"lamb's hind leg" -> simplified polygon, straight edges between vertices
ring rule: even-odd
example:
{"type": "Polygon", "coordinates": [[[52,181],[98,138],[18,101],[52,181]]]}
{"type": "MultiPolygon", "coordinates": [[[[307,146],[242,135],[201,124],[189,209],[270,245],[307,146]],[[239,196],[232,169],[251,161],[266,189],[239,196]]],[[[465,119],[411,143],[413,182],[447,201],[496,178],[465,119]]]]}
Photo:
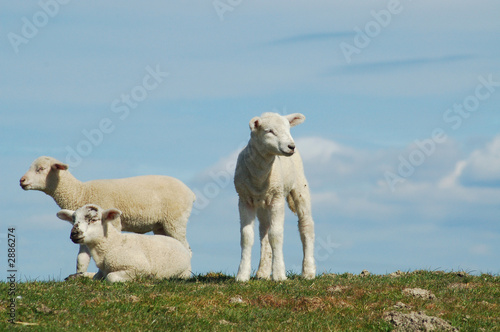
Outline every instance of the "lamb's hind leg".
{"type": "Polygon", "coordinates": [[[116,272],[112,272],[108,274],[107,275],[105,279],[107,281],[111,283],[120,282],[125,282],[133,279],[135,274],[131,271],[118,271],[116,272]]]}
{"type": "Polygon", "coordinates": [[[299,192],[295,190],[291,192],[291,194],[295,207],[295,209],[299,219],[298,224],[300,234],[303,247],[303,255],[304,255],[302,267],[302,276],[307,279],[313,279],[316,274],[316,267],[314,257],[314,243],[315,239],[314,222],[312,217],[310,193],[306,184],[302,185],[303,190],[299,192]]]}
{"type": "Polygon", "coordinates": [[[153,232],[157,235],[164,235],[169,236],[181,242],[187,249],[191,251],[191,249],[186,237],[187,227],[188,221],[191,213],[191,209],[188,209],[174,220],[165,220],[160,223],[161,227],[154,227],[153,232]]]}
{"type": "Polygon", "coordinates": [[[244,202],[240,200],[239,205],[240,216],[241,230],[241,260],[237,276],[236,277],[236,281],[242,282],[246,282],[250,279],[251,271],[251,253],[254,241],[254,235],[255,209],[251,208],[244,202]]]}
{"type": "Polygon", "coordinates": [[[256,275],[260,279],[270,279],[272,264],[272,250],[269,242],[269,238],[268,234],[270,225],[269,221],[259,215],[259,225],[261,245],[261,252],[259,268],[256,275]]]}

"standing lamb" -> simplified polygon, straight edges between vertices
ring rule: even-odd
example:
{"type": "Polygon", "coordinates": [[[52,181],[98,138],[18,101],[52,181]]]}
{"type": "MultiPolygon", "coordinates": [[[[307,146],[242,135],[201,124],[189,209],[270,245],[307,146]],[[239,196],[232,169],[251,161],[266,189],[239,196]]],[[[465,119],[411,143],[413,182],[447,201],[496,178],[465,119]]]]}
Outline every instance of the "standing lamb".
{"type": "MultiPolygon", "coordinates": [[[[189,250],[189,245],[186,239],[186,228],[195,198],[194,194],[182,181],[166,176],[142,176],[122,179],[98,180],[83,183],[75,178],[68,170],[67,165],[51,157],[42,156],[36,159],[26,173],[20,180],[21,187],[25,190],[39,190],[52,197],[61,209],[75,210],[86,204],[97,204],[105,209],[114,208],[120,209],[123,213],[121,219],[123,230],[142,234],[151,231],[158,235],[165,235],[170,236],[178,240],[189,250]]],[[[77,260],[77,273],[86,273],[90,260],[90,253],[86,245],[81,245],[77,260]]]]}
{"type": "Polygon", "coordinates": [[[61,210],[57,215],[60,219],[68,221],[74,225],[72,229],[70,238],[74,243],[86,245],[100,270],[93,278],[99,280],[104,279],[112,283],[131,280],[138,276],[152,276],[158,278],[170,278],[174,277],[189,278],[191,274],[191,267],[190,263],[191,255],[190,251],[179,241],[170,237],[155,235],[124,234],[120,232],[121,226],[120,217],[121,211],[114,209],[104,210],[96,205],[90,204],[82,207],[75,211],[67,210],[61,210]]]}
{"type": "Polygon", "coordinates": [[[298,223],[303,249],[304,258],[302,268],[302,276],[307,279],[315,278],[316,270],[314,258],[314,222],[312,218],[310,194],[307,181],[305,177],[301,158],[290,133],[290,128],[305,121],[305,116],[299,113],[284,116],[274,113],[265,113],[260,117],[255,117],[250,121],[251,137],[247,147],[239,154],[234,179],[236,190],[239,195],[239,207],[241,223],[241,240],[242,256],[236,280],[245,282],[249,280],[251,272],[251,251],[254,241],[254,222],[256,215],[259,220],[261,247],[260,265],[257,274],[258,278],[268,279],[272,273],[272,278],[277,281],[286,279],[285,267],[283,255],[283,239],[285,208],[285,198],[291,210],[298,215],[298,223]]]}

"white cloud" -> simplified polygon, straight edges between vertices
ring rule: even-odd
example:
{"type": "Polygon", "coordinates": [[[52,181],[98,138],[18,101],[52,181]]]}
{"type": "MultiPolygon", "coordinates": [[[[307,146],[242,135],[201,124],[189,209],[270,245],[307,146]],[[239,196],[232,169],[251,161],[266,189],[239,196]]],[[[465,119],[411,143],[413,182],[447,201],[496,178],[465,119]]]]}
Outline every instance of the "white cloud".
{"type": "Polygon", "coordinates": [[[463,160],[457,162],[453,171],[448,175],[442,178],[439,182],[439,188],[443,189],[445,188],[449,188],[454,186],[457,184],[457,180],[461,175],[464,169],[467,165],[467,162],[463,160]]]}
{"type": "Polygon", "coordinates": [[[459,178],[460,183],[465,186],[496,187],[500,186],[500,136],[496,136],[486,147],[474,151],[461,167],[461,170],[459,178]]]}
{"type": "Polygon", "coordinates": [[[325,163],[331,160],[334,155],[344,155],[351,154],[353,151],[333,141],[319,137],[303,137],[296,140],[296,143],[300,150],[301,155],[304,161],[315,163],[325,163]]]}
{"type": "Polygon", "coordinates": [[[295,139],[303,160],[306,174],[311,185],[319,190],[332,189],[337,190],[341,187],[350,187],[369,186],[376,182],[376,179],[382,172],[385,154],[377,151],[360,150],[345,146],[334,141],[320,137],[316,136],[312,137],[303,137],[295,139]]]}

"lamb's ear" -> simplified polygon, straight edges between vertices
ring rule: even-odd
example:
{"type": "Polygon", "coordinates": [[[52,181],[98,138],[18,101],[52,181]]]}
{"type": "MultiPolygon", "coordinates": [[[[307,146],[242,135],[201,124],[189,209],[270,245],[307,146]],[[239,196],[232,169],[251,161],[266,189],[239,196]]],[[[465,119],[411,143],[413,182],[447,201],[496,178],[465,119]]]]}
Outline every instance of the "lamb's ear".
{"type": "Polygon", "coordinates": [[[62,220],[68,221],[69,222],[74,225],[73,218],[74,211],[70,210],[63,209],[65,210],[62,210],[57,213],[57,217],[62,220]]]}
{"type": "Polygon", "coordinates": [[[114,227],[117,231],[121,231],[122,227],[120,218],[119,218],[122,213],[120,210],[114,209],[109,209],[104,211],[103,210],[101,218],[105,237],[108,237],[109,232],[108,232],[110,227],[114,227]]]}
{"type": "Polygon", "coordinates": [[[250,128],[252,132],[257,130],[260,127],[261,123],[261,118],[259,117],[254,117],[250,122],[250,128]]]}
{"type": "Polygon", "coordinates": [[[66,170],[68,169],[68,165],[60,162],[56,162],[51,165],[52,169],[57,170],[66,170]]]}
{"type": "Polygon", "coordinates": [[[291,127],[293,127],[300,124],[304,122],[306,118],[303,114],[299,113],[296,113],[292,114],[285,116],[288,120],[290,123],[291,127]]]}
{"type": "Polygon", "coordinates": [[[122,213],[120,210],[116,209],[109,209],[102,212],[102,217],[101,219],[103,223],[105,222],[112,221],[119,217],[122,213]]]}

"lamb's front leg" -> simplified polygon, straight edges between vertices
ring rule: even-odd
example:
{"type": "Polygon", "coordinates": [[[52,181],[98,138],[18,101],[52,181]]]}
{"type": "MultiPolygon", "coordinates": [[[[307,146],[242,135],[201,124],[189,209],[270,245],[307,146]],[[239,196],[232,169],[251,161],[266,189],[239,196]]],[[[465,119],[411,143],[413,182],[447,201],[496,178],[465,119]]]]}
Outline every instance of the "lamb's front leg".
{"type": "Polygon", "coordinates": [[[269,241],[268,235],[270,226],[268,218],[260,215],[261,211],[258,211],[257,216],[259,220],[259,226],[261,246],[261,251],[260,262],[256,277],[260,279],[270,279],[271,274],[272,262],[272,250],[269,241]]]}
{"type": "Polygon", "coordinates": [[[284,222],[285,217],[284,206],[284,201],[280,200],[279,202],[273,202],[268,208],[263,211],[262,216],[264,218],[268,218],[270,225],[270,227],[268,236],[270,245],[272,250],[272,280],[278,281],[287,280],[283,254],[284,222]]]}
{"type": "Polygon", "coordinates": [[[80,273],[84,274],[87,270],[91,259],[90,251],[86,245],[81,244],[79,250],[79,252],[77,258],[77,274],[80,273]]]}
{"type": "Polygon", "coordinates": [[[249,206],[244,202],[240,199],[239,206],[241,229],[241,260],[238,273],[236,277],[236,281],[242,282],[246,282],[250,279],[251,271],[251,253],[254,241],[254,232],[255,210],[249,206]]]}

